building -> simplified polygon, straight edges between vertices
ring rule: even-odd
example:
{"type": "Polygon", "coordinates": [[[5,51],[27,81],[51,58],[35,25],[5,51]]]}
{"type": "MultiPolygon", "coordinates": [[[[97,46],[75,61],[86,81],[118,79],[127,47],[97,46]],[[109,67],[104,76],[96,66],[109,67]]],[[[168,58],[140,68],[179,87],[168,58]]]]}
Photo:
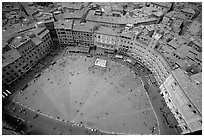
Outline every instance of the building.
{"type": "Polygon", "coordinates": [[[2,59],[2,85],[8,84],[6,85],[8,85],[15,81],[28,70],[28,66],[26,62],[24,60],[19,52],[15,49],[12,49],[8,51],[4,53],[3,52],[2,59]]]}
{"type": "Polygon", "coordinates": [[[190,8],[183,8],[182,10],[181,8],[182,14],[183,12],[185,16],[190,20],[194,17],[195,13],[196,14],[194,10],[190,8]]]}
{"type": "Polygon", "coordinates": [[[100,26],[101,27],[97,27],[94,32],[94,44],[97,48],[101,48],[105,50],[106,52],[110,53],[114,53],[115,48],[116,49],[118,41],[119,34],[121,30],[116,28],[111,28],[100,26]]]}
{"type": "Polygon", "coordinates": [[[97,15],[97,12],[93,10],[90,10],[86,18],[86,21],[89,22],[93,22],[98,24],[99,25],[106,27],[119,28],[120,26],[120,21],[119,23],[117,18],[119,17],[105,16],[100,15],[102,16],[97,15]]]}
{"type": "Polygon", "coordinates": [[[90,51],[90,47],[84,46],[68,46],[70,47],[66,47],[66,53],[85,53],[86,54],[87,52],[87,55],[90,51]]]}
{"type": "Polygon", "coordinates": [[[165,58],[158,52],[154,50],[154,49],[158,42],[158,40],[150,37],[148,43],[143,40],[140,39],[142,38],[138,38],[138,35],[135,35],[134,31],[128,30],[130,31],[126,30],[122,32],[119,39],[118,49],[119,53],[124,54],[126,54],[134,58],[139,62],[143,64],[149,69],[151,70],[154,75],[156,80],[157,80],[158,85],[161,85],[169,75],[171,70],[171,68],[165,58]]]}
{"type": "Polygon", "coordinates": [[[51,13],[40,12],[40,13],[34,16],[36,19],[37,23],[41,24],[40,25],[44,24],[44,25],[50,32],[51,37],[55,43],[56,42],[58,41],[58,40],[54,25],[55,22],[53,14],[51,13]]]}
{"type": "Polygon", "coordinates": [[[172,11],[168,12],[168,13],[164,15],[162,22],[162,24],[166,25],[171,27],[172,30],[170,30],[176,33],[179,34],[182,29],[182,27],[186,24],[188,19],[182,12],[176,11],[172,11]]]}
{"type": "Polygon", "coordinates": [[[189,27],[186,32],[186,34],[189,34],[193,36],[197,36],[201,38],[202,38],[202,15],[198,15],[198,16],[192,23],[189,27]]]}
{"type": "Polygon", "coordinates": [[[77,45],[79,44],[83,46],[87,46],[91,47],[94,46],[94,33],[95,23],[80,23],[80,21],[78,20],[74,20],[72,29],[72,33],[74,41],[74,44],[77,45]]]}
{"type": "Polygon", "coordinates": [[[135,36],[136,38],[136,34],[135,34],[132,32],[126,29],[124,30],[120,33],[120,37],[119,37],[117,49],[118,53],[126,55],[130,50],[130,49],[134,48],[133,45],[133,40],[135,36]]]}
{"type": "Polygon", "coordinates": [[[202,102],[201,75],[199,74],[194,75],[190,77],[187,74],[184,70],[180,69],[175,69],[171,74],[160,87],[161,91],[161,94],[164,98],[166,102],[172,113],[173,113],[179,124],[178,126],[180,126],[183,134],[196,131],[198,130],[202,130],[202,102]]]}
{"type": "Polygon", "coordinates": [[[64,12],[66,13],[62,14],[62,18],[65,20],[70,19],[79,20],[83,19],[83,17],[86,13],[87,15],[88,10],[89,12],[88,8],[85,8],[85,9],[74,11],[76,12],[64,12]]]}
{"type": "Polygon", "coordinates": [[[9,45],[15,49],[17,49],[22,56],[22,57],[28,66],[27,69],[28,70],[40,59],[40,55],[38,53],[35,48],[35,45],[29,37],[23,34],[22,34],[20,35],[19,35],[15,37],[14,38],[10,43],[11,44],[9,45]]]}
{"type": "Polygon", "coordinates": [[[55,22],[55,30],[56,30],[59,43],[60,44],[63,46],[63,45],[65,46],[72,45],[74,41],[73,38],[72,32],[73,20],[60,20],[57,22],[55,22]]]}
{"type": "Polygon", "coordinates": [[[193,41],[188,40],[182,36],[176,36],[178,37],[171,40],[167,43],[159,43],[159,47],[157,48],[158,52],[159,52],[165,57],[172,68],[173,69],[180,67],[185,70],[194,74],[200,72],[201,72],[202,66],[202,62],[201,45],[200,43],[196,41],[192,42],[193,41]]]}
{"type": "Polygon", "coordinates": [[[6,43],[7,43],[8,50],[5,50],[3,54],[3,67],[2,65],[3,73],[3,85],[6,84],[10,84],[15,81],[28,71],[42,58],[48,54],[52,47],[52,40],[48,30],[44,27],[41,28],[31,28],[19,31],[16,35],[11,37],[6,43]]]}
{"type": "Polygon", "coordinates": [[[103,26],[113,28],[120,28],[125,26],[126,24],[141,25],[141,24],[146,25],[155,24],[158,20],[159,19],[155,17],[151,17],[143,13],[140,13],[143,15],[141,15],[138,13],[133,16],[135,17],[132,17],[128,14],[125,15],[120,17],[108,16],[102,15],[100,16],[95,14],[97,13],[93,10],[90,10],[86,18],[86,21],[89,22],[94,22],[101,26],[103,26]]]}
{"type": "Polygon", "coordinates": [[[82,9],[86,6],[86,3],[80,2],[59,2],[58,5],[60,5],[61,8],[62,6],[63,12],[71,12],[78,11],[82,9]]]}
{"type": "Polygon", "coordinates": [[[172,5],[172,2],[150,2],[150,7],[156,8],[160,10],[169,11],[172,5]]]}
{"type": "Polygon", "coordinates": [[[47,28],[43,27],[39,28],[36,28],[31,31],[34,31],[30,33],[30,37],[34,43],[35,45],[37,44],[38,46],[35,46],[39,48],[36,48],[38,52],[39,52],[41,56],[40,57],[42,58],[48,54],[54,47],[54,46],[50,32],[47,28]],[[36,37],[35,38],[33,34],[35,34],[36,37]]]}

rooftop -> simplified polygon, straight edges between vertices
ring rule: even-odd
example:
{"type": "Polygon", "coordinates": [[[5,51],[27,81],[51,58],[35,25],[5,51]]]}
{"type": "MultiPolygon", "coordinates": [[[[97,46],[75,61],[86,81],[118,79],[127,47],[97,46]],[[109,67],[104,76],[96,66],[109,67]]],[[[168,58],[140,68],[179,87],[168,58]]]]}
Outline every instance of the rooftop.
{"type": "Polygon", "coordinates": [[[2,59],[2,68],[6,66],[16,60],[21,57],[20,53],[15,49],[11,49],[13,50],[10,50],[4,53],[2,59]]]}
{"type": "Polygon", "coordinates": [[[196,20],[195,19],[189,27],[187,31],[188,31],[188,33],[192,34],[190,35],[194,35],[198,34],[198,33],[202,28],[202,21],[201,23],[196,20]]]}
{"type": "Polygon", "coordinates": [[[46,13],[40,12],[39,14],[35,15],[35,17],[37,20],[38,21],[42,21],[46,23],[47,22],[54,21],[53,17],[51,13],[46,13]]]}
{"type": "Polygon", "coordinates": [[[181,10],[184,12],[191,13],[191,14],[195,14],[195,11],[193,9],[189,8],[185,8],[181,10]]]}
{"type": "Polygon", "coordinates": [[[187,40],[183,38],[178,36],[179,37],[177,37],[173,39],[169,42],[168,41],[168,45],[169,45],[175,48],[175,49],[179,48],[182,44],[188,44],[188,41],[187,40]]]}
{"type": "Polygon", "coordinates": [[[198,86],[199,89],[202,90],[202,72],[195,74],[191,76],[190,77],[193,83],[194,81],[198,86]]]}
{"type": "Polygon", "coordinates": [[[82,31],[89,32],[93,32],[94,28],[96,24],[94,23],[89,23],[91,22],[87,23],[80,23],[80,21],[78,20],[74,20],[73,25],[73,31],[82,31]]]}
{"type": "Polygon", "coordinates": [[[62,8],[72,9],[76,10],[80,10],[84,4],[83,2],[60,2],[57,4],[61,5],[62,8]]]}
{"type": "Polygon", "coordinates": [[[45,28],[47,27],[41,27],[39,28],[35,28],[32,30],[35,34],[37,36],[41,39],[42,38],[48,33],[49,33],[49,30],[45,28]]]}
{"type": "Polygon", "coordinates": [[[193,59],[195,59],[198,54],[199,56],[199,53],[198,53],[190,47],[184,44],[183,44],[176,50],[176,54],[177,52],[181,58],[182,56],[184,58],[188,56],[189,57],[193,59]]]}
{"type": "Polygon", "coordinates": [[[32,41],[35,45],[39,45],[42,41],[41,39],[37,37],[34,37],[31,39],[32,41]]]}
{"type": "Polygon", "coordinates": [[[25,30],[30,28],[34,28],[34,23],[32,23],[28,25],[15,24],[11,26],[6,29],[3,28],[2,31],[2,47],[5,47],[7,45],[7,41],[10,37],[12,35],[13,36],[14,34],[14,36],[18,34],[19,31],[25,30]]]}
{"type": "Polygon", "coordinates": [[[195,83],[195,77],[201,78],[201,76],[198,77],[198,75],[201,75],[201,73],[198,74],[192,77],[191,77],[192,79],[188,76],[184,70],[180,69],[177,69],[173,71],[172,72],[174,76],[185,93],[191,101],[200,112],[202,115],[202,91],[199,85],[195,83]]]}
{"type": "MultiPolygon", "coordinates": [[[[37,36],[40,39],[44,37],[48,32],[49,34],[49,30],[48,30],[44,27],[40,27],[42,28],[31,28],[27,29],[17,32],[17,34],[11,37],[9,37],[9,38],[6,42],[4,41],[7,45],[7,43],[12,47],[17,48],[23,43],[28,40],[37,36]]],[[[36,42],[34,43],[39,43],[39,39],[38,41],[34,39],[35,40],[31,40],[36,42]]]]}
{"type": "Polygon", "coordinates": [[[124,29],[120,35],[121,36],[128,37],[129,38],[133,38],[131,37],[135,34],[131,31],[125,30],[124,29]]]}
{"type": "Polygon", "coordinates": [[[166,14],[164,15],[170,18],[179,18],[185,20],[186,18],[186,16],[181,12],[175,11],[171,11],[166,14]]]}
{"type": "Polygon", "coordinates": [[[119,4],[116,3],[115,5],[115,3],[111,5],[111,10],[114,11],[121,11],[122,13],[123,9],[123,5],[119,4]]]}
{"type": "Polygon", "coordinates": [[[63,19],[75,19],[73,18],[77,19],[81,19],[84,14],[86,11],[84,10],[76,10],[78,11],[71,12],[67,12],[63,14],[62,13],[63,19]]]}
{"type": "Polygon", "coordinates": [[[116,28],[112,28],[101,26],[99,27],[97,27],[99,28],[95,30],[96,33],[100,33],[110,35],[117,36],[121,31],[121,29],[116,28]]]}
{"type": "Polygon", "coordinates": [[[91,10],[87,16],[87,18],[86,19],[91,21],[104,22],[108,23],[121,24],[129,24],[127,23],[135,24],[147,22],[153,21],[157,21],[157,19],[155,18],[150,18],[147,16],[141,16],[141,15],[139,16],[131,17],[127,15],[125,16],[120,17],[106,16],[100,16],[94,15],[95,13],[95,11],[91,10]]]}
{"type": "Polygon", "coordinates": [[[59,20],[59,21],[54,23],[55,29],[70,29],[71,31],[72,27],[73,21],[72,19],[70,20],[59,20]]]}
{"type": "Polygon", "coordinates": [[[29,40],[29,38],[23,34],[22,34],[20,35],[19,35],[13,38],[13,40],[8,44],[12,47],[17,48],[23,43],[29,40]]]}
{"type": "Polygon", "coordinates": [[[172,4],[172,2],[150,2],[152,3],[163,7],[170,8],[172,4]]]}

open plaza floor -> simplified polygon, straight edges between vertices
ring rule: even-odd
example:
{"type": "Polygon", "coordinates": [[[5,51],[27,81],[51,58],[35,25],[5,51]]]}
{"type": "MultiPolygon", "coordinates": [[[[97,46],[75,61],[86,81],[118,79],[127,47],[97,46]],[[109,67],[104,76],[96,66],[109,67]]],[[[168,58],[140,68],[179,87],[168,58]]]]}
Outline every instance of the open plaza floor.
{"type": "Polygon", "coordinates": [[[19,93],[14,99],[19,105],[25,106],[33,110],[41,113],[54,119],[58,119],[64,121],[68,121],[81,124],[87,127],[96,129],[107,132],[113,133],[136,134],[160,134],[159,124],[155,113],[144,87],[140,77],[127,67],[118,63],[108,60],[106,68],[93,65],[97,57],[90,58],[85,56],[68,56],[57,61],[57,63],[44,70],[41,75],[29,83],[28,87],[24,90],[19,92],[19,93]]]}

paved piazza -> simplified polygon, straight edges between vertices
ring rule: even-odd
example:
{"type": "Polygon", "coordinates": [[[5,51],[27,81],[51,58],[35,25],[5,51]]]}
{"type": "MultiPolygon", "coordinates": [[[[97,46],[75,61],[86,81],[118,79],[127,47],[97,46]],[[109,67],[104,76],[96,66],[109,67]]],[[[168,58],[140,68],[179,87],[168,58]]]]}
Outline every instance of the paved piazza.
{"type": "Polygon", "coordinates": [[[91,58],[84,56],[78,56],[72,55],[57,61],[57,63],[51,66],[43,72],[41,76],[33,80],[26,89],[22,91],[15,97],[15,101],[34,110],[40,111],[42,113],[49,116],[85,125],[85,126],[107,132],[130,134],[160,134],[157,118],[139,76],[135,75],[130,69],[120,64],[108,60],[106,68],[99,67],[94,65],[95,57],[91,58]]]}

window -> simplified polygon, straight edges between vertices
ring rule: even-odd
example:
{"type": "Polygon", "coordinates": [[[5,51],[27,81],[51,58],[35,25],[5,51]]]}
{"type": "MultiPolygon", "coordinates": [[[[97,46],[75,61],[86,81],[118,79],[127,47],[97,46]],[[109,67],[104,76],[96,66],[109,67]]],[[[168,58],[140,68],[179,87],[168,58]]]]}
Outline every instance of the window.
{"type": "Polygon", "coordinates": [[[4,79],[8,82],[11,80],[8,79],[4,79]]]}
{"type": "Polygon", "coordinates": [[[190,104],[186,105],[190,108],[193,106],[190,104]]]}
{"type": "Polygon", "coordinates": [[[8,72],[6,72],[6,75],[10,75],[10,73],[8,72]]]}
{"type": "Polygon", "coordinates": [[[197,114],[197,111],[195,110],[192,111],[193,114],[197,114]]]}

